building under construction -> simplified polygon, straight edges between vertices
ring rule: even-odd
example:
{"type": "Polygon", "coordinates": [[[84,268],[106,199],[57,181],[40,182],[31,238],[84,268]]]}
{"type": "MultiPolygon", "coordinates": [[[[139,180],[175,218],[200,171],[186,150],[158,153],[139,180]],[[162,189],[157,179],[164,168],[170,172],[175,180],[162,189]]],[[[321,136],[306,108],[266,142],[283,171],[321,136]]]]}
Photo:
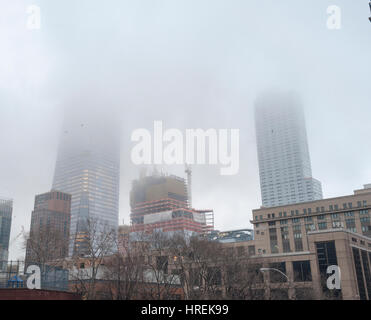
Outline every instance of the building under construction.
{"type": "Polygon", "coordinates": [[[131,233],[152,233],[154,230],[171,233],[181,231],[188,235],[195,234],[200,234],[210,232],[214,227],[213,210],[198,210],[191,208],[189,201],[190,191],[190,186],[186,183],[185,179],[172,175],[158,174],[155,173],[151,176],[141,176],[140,179],[134,181],[130,195],[131,215],[131,233]]]}

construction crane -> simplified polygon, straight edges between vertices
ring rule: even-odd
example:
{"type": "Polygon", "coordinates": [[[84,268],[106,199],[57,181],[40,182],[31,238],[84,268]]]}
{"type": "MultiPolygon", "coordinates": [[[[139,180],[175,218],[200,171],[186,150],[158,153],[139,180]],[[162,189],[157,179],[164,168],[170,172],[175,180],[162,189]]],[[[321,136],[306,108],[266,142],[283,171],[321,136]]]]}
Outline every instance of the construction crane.
{"type": "Polygon", "coordinates": [[[21,230],[19,234],[18,234],[9,241],[9,247],[20,237],[23,235],[25,235],[25,231],[23,226],[21,226],[21,230]]]}
{"type": "Polygon", "coordinates": [[[187,187],[188,199],[189,207],[192,208],[192,171],[190,165],[186,164],[185,165],[185,172],[187,175],[187,187]]]}

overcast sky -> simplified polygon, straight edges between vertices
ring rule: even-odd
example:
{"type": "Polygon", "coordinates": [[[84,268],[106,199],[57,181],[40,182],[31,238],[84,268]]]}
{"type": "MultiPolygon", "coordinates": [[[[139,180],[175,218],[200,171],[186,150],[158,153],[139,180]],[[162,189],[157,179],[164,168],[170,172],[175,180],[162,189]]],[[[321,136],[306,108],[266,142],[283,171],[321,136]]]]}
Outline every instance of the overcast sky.
{"type": "MultiPolygon", "coordinates": [[[[271,88],[295,92],[301,97],[305,110],[313,176],[321,181],[325,198],[347,194],[371,181],[370,119],[371,29],[368,0],[313,0],[309,1],[287,0],[109,0],[105,1],[89,0],[0,0],[0,195],[14,199],[10,259],[23,258],[20,239],[14,240],[23,227],[28,231],[35,194],[50,191],[64,112],[74,112],[83,118],[85,113],[98,114],[98,121],[108,115],[122,122],[120,220],[129,223],[129,193],[131,181],[138,176],[138,169],[130,162],[130,133],[137,128],[152,128],[154,120],[162,120],[165,128],[235,128],[240,129],[240,172],[234,176],[220,176],[218,167],[197,166],[193,168],[193,203],[196,208],[211,208],[215,210],[216,229],[250,228],[251,209],[260,207],[260,193],[253,116],[254,100],[260,92],[271,88]],[[41,30],[26,29],[27,5],[38,4],[41,9],[41,30]],[[341,30],[326,29],[328,5],[338,5],[342,11],[341,30]]],[[[176,166],[164,170],[184,176],[184,167],[176,166]]]]}

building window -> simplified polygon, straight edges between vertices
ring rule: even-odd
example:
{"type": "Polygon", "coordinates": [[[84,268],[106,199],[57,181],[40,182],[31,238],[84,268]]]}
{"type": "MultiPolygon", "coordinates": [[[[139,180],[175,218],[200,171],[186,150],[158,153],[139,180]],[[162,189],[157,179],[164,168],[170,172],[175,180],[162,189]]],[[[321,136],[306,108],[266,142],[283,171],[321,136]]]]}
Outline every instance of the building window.
{"type": "Polygon", "coordinates": [[[343,226],[342,222],[340,221],[333,221],[332,224],[332,228],[342,228],[343,226]]]}
{"type": "Polygon", "coordinates": [[[287,239],[283,239],[282,242],[283,248],[283,252],[286,253],[291,252],[290,243],[291,242],[287,239]]]}
{"type": "Polygon", "coordinates": [[[307,261],[293,261],[292,264],[293,264],[294,280],[296,282],[301,282],[312,281],[312,276],[311,272],[310,261],[309,260],[307,261]]]}
{"type": "Polygon", "coordinates": [[[359,213],[360,215],[364,215],[368,214],[368,209],[363,209],[365,210],[360,210],[359,213]]]}
{"type": "Polygon", "coordinates": [[[300,223],[300,218],[293,218],[292,221],[292,223],[300,223]]]}
{"type": "MultiPolygon", "coordinates": [[[[269,274],[270,282],[274,283],[278,283],[287,282],[287,278],[283,276],[283,275],[276,271],[271,271],[269,274]]],[[[284,262],[280,262],[276,263],[271,263],[269,264],[269,268],[271,268],[279,270],[284,274],[286,274],[286,263],[284,262]]]]}
{"type": "Polygon", "coordinates": [[[324,220],[325,219],[325,215],[318,215],[317,218],[317,220],[324,220]]]}
{"type": "Polygon", "coordinates": [[[335,241],[328,241],[324,242],[316,242],[317,256],[320,274],[327,279],[327,270],[328,266],[333,265],[337,265],[337,257],[336,252],[335,241]]]}
{"type": "Polygon", "coordinates": [[[305,226],[306,232],[315,231],[315,224],[311,223],[310,224],[306,224],[305,226]]]}
{"type": "Polygon", "coordinates": [[[334,219],[339,219],[340,217],[338,213],[333,213],[332,215],[331,213],[331,218],[334,219]]]}
{"type": "Polygon", "coordinates": [[[361,223],[365,223],[365,224],[370,222],[370,217],[366,216],[368,217],[361,217],[360,220],[361,223]]]}
{"type": "Polygon", "coordinates": [[[271,249],[271,253],[278,253],[278,247],[277,230],[275,228],[271,228],[270,230],[269,228],[270,243],[271,249]]]}
{"type": "Polygon", "coordinates": [[[359,250],[359,249],[353,247],[352,249],[353,253],[353,257],[356,274],[357,281],[359,294],[361,300],[365,300],[367,299],[366,292],[364,284],[362,268],[360,255],[359,250]]]}
{"type": "Polygon", "coordinates": [[[294,233],[294,239],[301,239],[302,238],[302,234],[300,233],[294,233]]]}
{"type": "Polygon", "coordinates": [[[255,246],[251,245],[253,246],[248,246],[248,254],[251,255],[255,255],[255,246]]]}
{"type": "Polygon", "coordinates": [[[355,227],[355,220],[354,218],[350,218],[345,220],[346,224],[346,228],[349,229],[353,229],[351,230],[355,229],[356,225],[355,227]]]}
{"type": "Polygon", "coordinates": [[[301,233],[300,236],[300,238],[295,237],[295,234],[294,236],[295,240],[294,238],[295,251],[298,252],[303,251],[303,245],[301,237],[301,233]]]}
{"type": "Polygon", "coordinates": [[[368,260],[367,253],[365,250],[361,250],[361,253],[363,265],[364,274],[366,282],[366,287],[368,292],[369,298],[370,301],[371,291],[371,279],[370,266],[368,260]]]}
{"type": "Polygon", "coordinates": [[[318,228],[319,230],[323,230],[327,229],[327,223],[325,222],[320,222],[322,223],[318,223],[318,228]]]}

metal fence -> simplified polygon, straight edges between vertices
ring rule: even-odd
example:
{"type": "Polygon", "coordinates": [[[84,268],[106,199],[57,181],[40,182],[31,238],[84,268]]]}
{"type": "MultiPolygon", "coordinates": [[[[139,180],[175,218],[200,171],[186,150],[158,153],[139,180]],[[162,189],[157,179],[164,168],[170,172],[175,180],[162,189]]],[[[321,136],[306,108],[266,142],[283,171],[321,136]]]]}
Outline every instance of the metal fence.
{"type": "Polygon", "coordinates": [[[68,284],[69,274],[68,270],[63,269],[58,267],[47,265],[41,265],[37,263],[32,263],[28,262],[26,266],[24,261],[0,261],[0,288],[27,288],[27,279],[30,275],[26,273],[28,267],[32,265],[38,266],[40,268],[41,284],[41,289],[48,290],[64,291],[68,291],[68,284]]]}

